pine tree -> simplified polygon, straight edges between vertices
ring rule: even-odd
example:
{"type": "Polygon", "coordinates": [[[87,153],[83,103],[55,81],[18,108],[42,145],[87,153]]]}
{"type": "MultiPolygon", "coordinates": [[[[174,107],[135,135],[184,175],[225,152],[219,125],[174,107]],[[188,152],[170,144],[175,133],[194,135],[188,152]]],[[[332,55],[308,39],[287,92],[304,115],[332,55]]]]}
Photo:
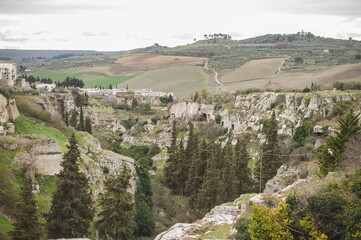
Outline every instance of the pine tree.
{"type": "Polygon", "coordinates": [[[176,162],[177,140],[177,136],[176,121],[173,121],[172,126],[171,144],[169,148],[168,149],[168,158],[166,162],[166,167],[165,165],[164,171],[165,177],[167,181],[167,186],[172,189],[175,189],[176,184],[174,177],[174,173],[176,169],[176,162]]]}
{"type": "Polygon", "coordinates": [[[87,177],[84,173],[80,172],[78,162],[80,155],[74,133],[69,140],[68,150],[64,155],[62,165],[63,168],[58,175],[56,186],[56,190],[53,195],[52,202],[48,219],[47,226],[50,238],[73,238],[86,236],[89,232],[89,227],[94,215],[93,204],[87,177]]]}
{"type": "Polygon", "coordinates": [[[113,89],[112,84],[110,84],[108,88],[109,89],[113,89]]]}
{"type": "Polygon", "coordinates": [[[13,222],[14,230],[9,233],[13,240],[38,240],[43,239],[43,235],[41,226],[38,219],[35,197],[33,193],[33,185],[32,180],[28,173],[28,169],[24,169],[23,172],[24,185],[21,188],[20,199],[17,205],[15,216],[15,224],[13,222]]]}
{"type": "Polygon", "coordinates": [[[352,108],[346,113],[346,115],[340,118],[339,123],[339,131],[337,131],[335,137],[329,136],[327,139],[326,144],[321,147],[321,153],[319,157],[319,169],[321,174],[326,175],[329,171],[333,171],[338,166],[341,161],[341,156],[343,152],[345,143],[347,142],[350,137],[360,130],[358,123],[359,122],[360,114],[355,114],[352,108]]]}
{"type": "Polygon", "coordinates": [[[79,131],[84,131],[85,127],[84,129],[84,120],[83,109],[81,105],[80,110],[80,114],[78,128],[79,131]]]}
{"type": "Polygon", "coordinates": [[[277,121],[275,117],[275,112],[273,112],[269,124],[266,134],[266,140],[261,149],[260,159],[256,164],[256,169],[255,174],[257,178],[260,182],[261,189],[262,191],[267,181],[274,177],[277,173],[277,169],[282,165],[282,160],[280,156],[281,153],[279,144],[278,143],[278,125],[277,121]]]}
{"type": "Polygon", "coordinates": [[[127,167],[123,164],[123,171],[115,176],[110,176],[105,183],[105,188],[106,192],[99,199],[101,211],[98,215],[99,219],[96,223],[96,226],[99,232],[101,239],[132,239],[134,228],[133,219],[135,215],[135,206],[131,192],[126,191],[130,188],[130,182],[131,176],[127,167]]]}
{"type": "Polygon", "coordinates": [[[71,111],[70,126],[71,126],[75,128],[77,127],[77,113],[76,109],[74,109],[71,111]]]}
{"type": "Polygon", "coordinates": [[[85,123],[84,130],[90,134],[92,134],[92,126],[91,121],[89,117],[86,117],[85,119],[85,123]]]}
{"type": "Polygon", "coordinates": [[[235,155],[234,159],[235,163],[234,165],[236,170],[236,176],[238,176],[238,180],[237,178],[238,184],[238,194],[242,194],[247,192],[252,189],[251,173],[249,167],[248,169],[248,164],[251,159],[251,158],[247,150],[247,145],[238,138],[235,147],[235,155]]]}

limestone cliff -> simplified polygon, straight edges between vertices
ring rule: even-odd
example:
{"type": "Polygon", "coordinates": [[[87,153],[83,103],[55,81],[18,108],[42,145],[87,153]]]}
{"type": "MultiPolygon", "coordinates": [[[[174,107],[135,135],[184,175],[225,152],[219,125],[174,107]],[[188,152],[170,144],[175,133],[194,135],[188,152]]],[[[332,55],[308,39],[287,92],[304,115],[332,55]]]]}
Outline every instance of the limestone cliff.
{"type": "MultiPolygon", "coordinates": [[[[81,154],[81,170],[86,173],[91,185],[93,186],[93,194],[96,195],[103,191],[103,185],[106,174],[112,174],[120,171],[123,167],[123,163],[126,164],[132,175],[135,176],[135,168],[133,159],[110,151],[101,149],[99,141],[90,135],[85,133],[83,133],[79,143],[79,147],[81,154]]],[[[62,169],[61,165],[63,153],[55,139],[40,138],[38,137],[33,139],[20,138],[13,138],[15,146],[12,145],[13,148],[20,148],[24,150],[15,157],[14,161],[20,164],[30,164],[33,168],[35,173],[46,175],[54,175],[59,173],[62,169]]],[[[132,193],[135,193],[135,181],[132,177],[131,186],[132,193]]]]}
{"type": "Polygon", "coordinates": [[[262,129],[264,120],[271,117],[272,111],[276,111],[276,117],[279,122],[279,129],[277,133],[290,136],[294,135],[294,129],[300,125],[304,120],[314,117],[325,118],[332,113],[334,105],[340,102],[353,101],[357,101],[361,99],[361,93],[350,93],[336,92],[300,93],[276,93],[270,92],[258,93],[242,96],[237,96],[231,106],[225,107],[215,110],[215,105],[211,104],[206,104],[183,102],[176,103],[171,106],[170,111],[171,116],[184,119],[191,120],[197,119],[201,115],[206,121],[214,121],[216,115],[221,115],[221,125],[233,130],[236,133],[241,133],[249,131],[258,131],[262,129]]]}

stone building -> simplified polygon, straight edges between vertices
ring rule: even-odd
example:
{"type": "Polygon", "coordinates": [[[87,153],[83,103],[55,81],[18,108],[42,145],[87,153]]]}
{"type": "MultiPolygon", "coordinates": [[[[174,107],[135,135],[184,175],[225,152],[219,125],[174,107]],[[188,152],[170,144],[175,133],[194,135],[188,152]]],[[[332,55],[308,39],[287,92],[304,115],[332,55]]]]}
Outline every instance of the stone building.
{"type": "Polygon", "coordinates": [[[15,83],[17,76],[16,68],[17,68],[16,64],[14,61],[8,60],[0,60],[0,83],[4,83],[8,85],[13,86],[15,83]]]}

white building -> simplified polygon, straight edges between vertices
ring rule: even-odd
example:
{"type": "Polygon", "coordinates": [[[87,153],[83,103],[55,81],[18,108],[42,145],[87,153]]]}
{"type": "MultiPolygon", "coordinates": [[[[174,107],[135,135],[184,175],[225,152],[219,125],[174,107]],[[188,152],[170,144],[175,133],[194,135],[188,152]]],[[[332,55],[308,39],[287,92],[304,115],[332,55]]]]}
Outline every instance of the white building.
{"type": "Polygon", "coordinates": [[[13,61],[4,60],[0,60],[0,82],[12,86],[14,85],[17,77],[17,73],[16,69],[17,67],[15,62],[13,61]]]}

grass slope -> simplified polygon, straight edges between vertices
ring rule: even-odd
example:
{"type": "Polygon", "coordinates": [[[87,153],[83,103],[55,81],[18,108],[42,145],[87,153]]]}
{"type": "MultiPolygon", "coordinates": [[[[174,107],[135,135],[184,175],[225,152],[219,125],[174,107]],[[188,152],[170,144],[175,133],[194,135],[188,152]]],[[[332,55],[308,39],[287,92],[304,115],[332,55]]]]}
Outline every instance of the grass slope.
{"type": "Polygon", "coordinates": [[[140,89],[142,88],[155,90],[160,91],[167,91],[174,92],[177,97],[189,97],[192,92],[198,91],[202,89],[210,89],[208,85],[208,75],[203,71],[201,67],[193,66],[174,66],[176,67],[171,67],[159,69],[147,72],[142,75],[128,81],[127,83],[130,89],[140,89]]]}
{"type": "Polygon", "coordinates": [[[78,72],[82,70],[76,69],[69,69],[71,70],[53,71],[51,70],[33,73],[33,75],[42,78],[50,78],[56,81],[64,81],[66,77],[75,77],[83,80],[85,84],[84,88],[93,88],[100,85],[107,88],[110,84],[114,87],[131,79],[133,77],[127,76],[110,76],[104,73],[91,71],[89,72],[78,72]]]}
{"type": "Polygon", "coordinates": [[[20,117],[15,120],[15,133],[18,135],[25,135],[30,134],[47,137],[48,138],[54,138],[58,143],[62,151],[66,151],[66,147],[67,137],[61,132],[59,130],[49,126],[46,126],[39,121],[36,120],[25,116],[24,115],[20,115],[20,117]]]}

